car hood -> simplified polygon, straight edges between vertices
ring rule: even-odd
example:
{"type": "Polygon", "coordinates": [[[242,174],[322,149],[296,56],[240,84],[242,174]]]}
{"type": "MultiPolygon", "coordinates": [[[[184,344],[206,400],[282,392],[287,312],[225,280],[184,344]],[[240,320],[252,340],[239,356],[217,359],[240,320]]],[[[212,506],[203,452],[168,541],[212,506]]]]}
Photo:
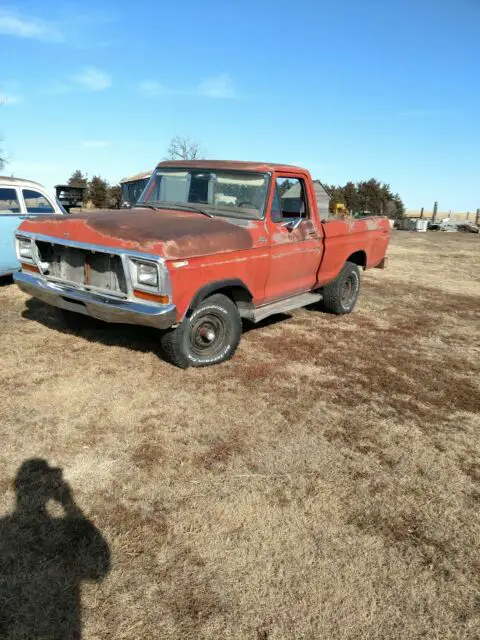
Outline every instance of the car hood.
{"type": "Polygon", "coordinates": [[[93,244],[97,246],[139,251],[161,256],[167,259],[180,259],[250,248],[254,245],[252,233],[259,222],[242,220],[232,222],[231,219],[211,218],[198,213],[175,210],[155,210],[144,208],[135,208],[127,210],[111,210],[57,217],[52,216],[42,220],[27,219],[20,225],[20,230],[71,241],[93,244]]]}

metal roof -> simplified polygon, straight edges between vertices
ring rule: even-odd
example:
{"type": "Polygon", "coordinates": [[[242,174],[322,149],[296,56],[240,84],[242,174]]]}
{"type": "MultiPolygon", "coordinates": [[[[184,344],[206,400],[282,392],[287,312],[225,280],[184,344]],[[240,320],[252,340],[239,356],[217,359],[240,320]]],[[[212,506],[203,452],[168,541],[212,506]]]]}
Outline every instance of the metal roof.
{"type": "Polygon", "coordinates": [[[143,179],[148,178],[152,175],[152,171],[145,171],[140,173],[132,175],[133,176],[126,177],[120,180],[120,184],[128,183],[143,179]]]}
{"type": "MultiPolygon", "coordinates": [[[[294,183],[283,195],[284,198],[296,198],[300,197],[300,193],[301,185],[300,183],[294,183]]],[[[330,197],[319,180],[312,180],[313,184],[315,193],[317,197],[325,197],[330,198],[330,197]]]]}
{"type": "MultiPolygon", "coordinates": [[[[319,213],[321,219],[329,217],[329,208],[330,196],[324,188],[320,180],[313,180],[313,185],[319,213]]],[[[299,198],[301,194],[301,185],[299,182],[294,184],[283,194],[283,198],[299,198]]]]}
{"type": "Polygon", "coordinates": [[[76,189],[88,189],[88,186],[86,185],[74,184],[57,184],[56,186],[55,184],[55,189],[75,188],[76,189]]]}

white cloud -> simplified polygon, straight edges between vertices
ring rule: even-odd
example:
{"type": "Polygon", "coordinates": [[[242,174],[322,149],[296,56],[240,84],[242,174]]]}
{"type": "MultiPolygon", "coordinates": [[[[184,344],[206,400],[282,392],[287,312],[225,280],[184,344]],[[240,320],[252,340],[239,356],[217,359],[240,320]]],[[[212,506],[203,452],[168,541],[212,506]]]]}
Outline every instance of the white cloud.
{"type": "Polygon", "coordinates": [[[145,80],[138,85],[138,89],[143,93],[150,96],[154,96],[171,95],[178,92],[168,87],[157,81],[153,80],[145,80]]]}
{"type": "Polygon", "coordinates": [[[44,84],[40,90],[40,93],[45,96],[55,97],[64,95],[69,93],[77,86],[89,91],[101,91],[111,86],[112,82],[111,77],[106,73],[97,69],[89,67],[84,69],[81,73],[70,78],[71,82],[60,80],[53,80],[44,84]]]}
{"type": "Polygon", "coordinates": [[[5,9],[0,9],[0,34],[16,37],[35,39],[43,41],[60,42],[64,39],[63,35],[54,24],[34,17],[26,17],[16,12],[5,9]]]}
{"type": "Polygon", "coordinates": [[[208,78],[202,81],[195,89],[187,90],[178,89],[169,87],[158,81],[149,79],[141,82],[137,85],[138,90],[147,95],[152,97],[157,96],[170,96],[174,95],[181,96],[200,96],[215,99],[235,99],[239,96],[237,96],[234,84],[229,74],[220,74],[220,75],[208,78]]]}
{"type": "Polygon", "coordinates": [[[98,69],[91,67],[89,67],[84,69],[81,73],[73,77],[74,82],[86,89],[90,91],[101,91],[109,88],[112,84],[112,79],[108,74],[98,69]]]}
{"type": "Polygon", "coordinates": [[[8,94],[9,93],[0,92],[0,105],[7,106],[11,106],[16,105],[22,102],[22,98],[20,96],[16,95],[8,94]]]}
{"type": "Polygon", "coordinates": [[[107,141],[103,140],[88,140],[83,142],[82,143],[82,147],[94,149],[98,149],[107,147],[109,143],[107,141]]]}
{"type": "Polygon", "coordinates": [[[203,96],[211,98],[230,99],[236,99],[236,93],[234,84],[229,74],[220,74],[220,75],[203,80],[198,87],[198,93],[203,96]]]}

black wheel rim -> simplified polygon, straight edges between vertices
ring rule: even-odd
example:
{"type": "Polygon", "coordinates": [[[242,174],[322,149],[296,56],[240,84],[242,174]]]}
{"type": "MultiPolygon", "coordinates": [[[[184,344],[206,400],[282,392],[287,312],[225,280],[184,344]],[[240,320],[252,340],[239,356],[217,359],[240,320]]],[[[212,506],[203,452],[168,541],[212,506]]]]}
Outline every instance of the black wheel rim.
{"type": "Polygon", "coordinates": [[[226,320],[223,316],[209,311],[207,314],[196,317],[191,325],[190,332],[190,346],[191,350],[196,356],[212,358],[223,350],[226,345],[228,332],[226,320]]]}
{"type": "Polygon", "coordinates": [[[355,274],[353,272],[347,276],[342,286],[340,298],[343,309],[349,308],[355,300],[356,295],[357,291],[357,279],[355,274]]]}

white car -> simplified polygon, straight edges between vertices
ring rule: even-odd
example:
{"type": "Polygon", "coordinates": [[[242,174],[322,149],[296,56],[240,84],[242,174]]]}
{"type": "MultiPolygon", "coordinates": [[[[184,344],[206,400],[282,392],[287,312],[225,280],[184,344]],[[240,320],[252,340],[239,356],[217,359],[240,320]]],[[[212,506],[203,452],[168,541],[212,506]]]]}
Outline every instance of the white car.
{"type": "Polygon", "coordinates": [[[11,274],[20,267],[16,257],[14,239],[14,233],[24,216],[49,215],[62,215],[66,213],[61,204],[39,183],[23,179],[0,176],[0,276],[11,274]]]}

